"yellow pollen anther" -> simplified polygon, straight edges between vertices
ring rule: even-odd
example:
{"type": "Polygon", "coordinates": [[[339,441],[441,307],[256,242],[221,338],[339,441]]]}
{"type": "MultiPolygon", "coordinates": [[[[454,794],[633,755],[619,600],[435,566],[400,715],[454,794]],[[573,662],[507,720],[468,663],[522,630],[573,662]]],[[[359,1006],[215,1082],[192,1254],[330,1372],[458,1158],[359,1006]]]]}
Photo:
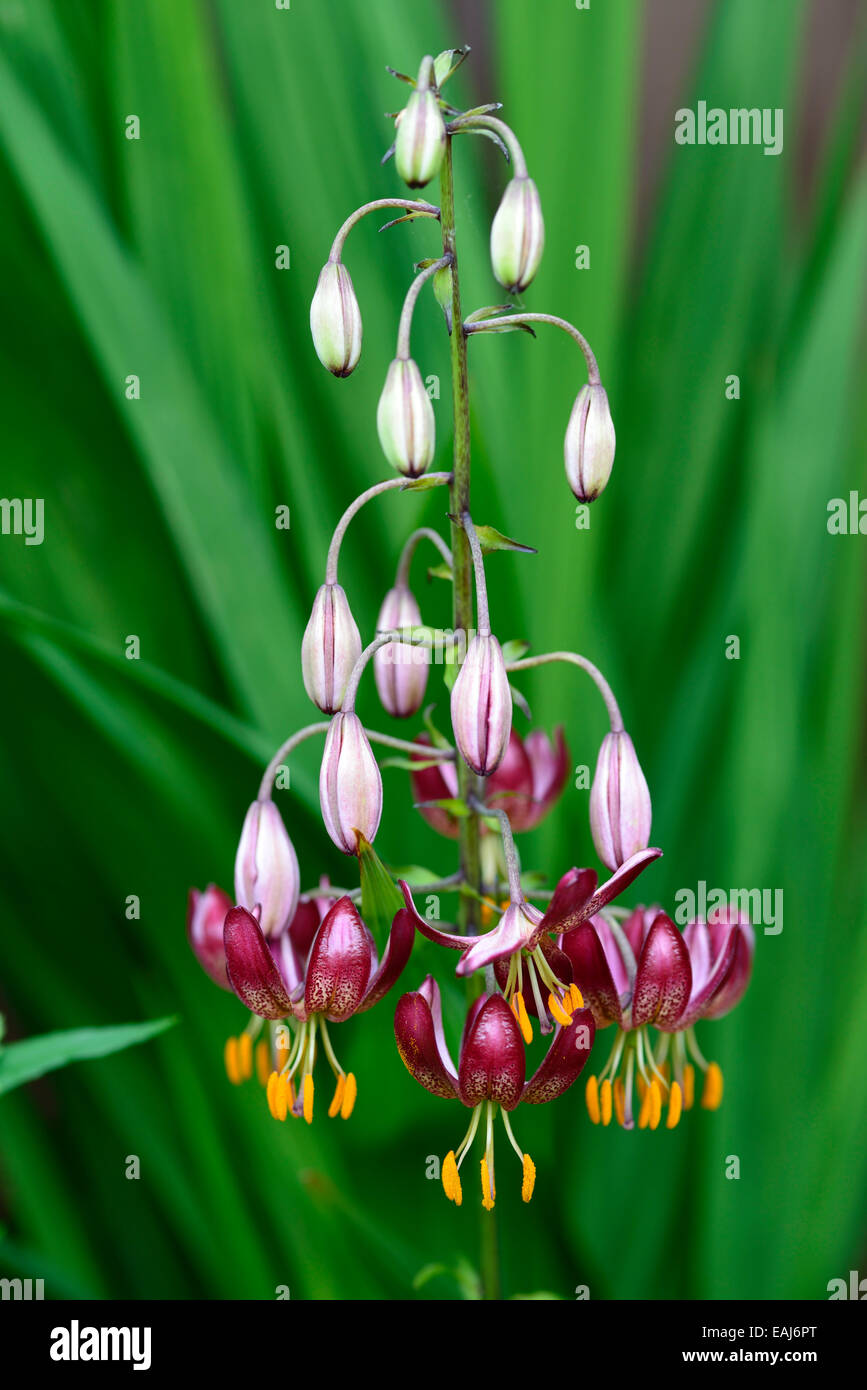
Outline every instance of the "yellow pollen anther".
{"type": "Polygon", "coordinates": [[[290,1087],[287,1076],[283,1075],[279,1077],[277,1086],[274,1093],[274,1108],[275,1118],[282,1122],[286,1121],[290,1099],[290,1087]]]}
{"type": "Polygon", "coordinates": [[[341,1109],[341,1117],[345,1120],[349,1118],[352,1113],[355,1103],[357,1095],[357,1083],[353,1073],[351,1072],[346,1075],[345,1087],[342,1100],[341,1109]]]}
{"type": "Polygon", "coordinates": [[[532,1029],[522,993],[517,990],[512,999],[511,1008],[526,1044],[531,1045],[533,1038],[532,1029]]]}
{"type": "Polygon", "coordinates": [[[449,1151],[443,1162],[441,1176],[444,1190],[447,1198],[458,1206],[462,1205],[462,1189],[454,1151],[449,1151]]]}
{"type": "Polygon", "coordinates": [[[619,1076],[613,1083],[613,1099],[615,1112],[618,1123],[622,1128],[625,1124],[625,1095],[623,1082],[619,1076]]]}
{"type": "Polygon", "coordinates": [[[314,1084],[312,1075],[308,1073],[304,1076],[303,1083],[303,1112],[304,1118],[308,1124],[312,1123],[313,1115],[314,1093],[314,1084]]]}
{"type": "Polygon", "coordinates": [[[662,1106],[662,1085],[655,1076],[651,1083],[649,1094],[650,1099],[649,1120],[649,1126],[653,1131],[657,1128],[661,1120],[662,1106]]]}
{"type": "Polygon", "coordinates": [[[526,1204],[531,1200],[535,1184],[536,1170],[534,1163],[528,1154],[523,1154],[523,1163],[522,1199],[526,1204]]]}
{"type": "Polygon", "coordinates": [[[277,1072],[273,1070],[268,1078],[266,1086],[266,1097],[269,1110],[273,1118],[277,1119],[276,1100],[276,1095],[280,1085],[280,1078],[277,1072]]]}
{"type": "Polygon", "coordinates": [[[639,1075],[636,1080],[639,1097],[642,1102],[643,1102],[647,1093],[647,1084],[642,1076],[639,1075]]]}
{"type": "Polygon", "coordinates": [[[568,1026],[572,1021],[571,1013],[565,1011],[568,1006],[566,997],[562,1005],[553,993],[549,993],[548,1002],[549,1011],[556,1022],[564,1026],[568,1026]]]}
{"type": "Polygon", "coordinates": [[[650,1118],[651,1102],[651,1090],[647,1087],[645,1082],[638,1119],[638,1128],[643,1129],[647,1127],[650,1118]]]}
{"type": "Polygon", "coordinates": [[[335,1094],[329,1107],[328,1114],[330,1118],[336,1117],[340,1110],[342,1103],[345,1089],[346,1079],[345,1074],[341,1073],[337,1078],[335,1094]]]}
{"type": "Polygon", "coordinates": [[[591,1121],[595,1124],[600,1124],[601,1114],[599,1100],[599,1091],[597,1077],[594,1075],[588,1079],[585,1091],[585,1097],[587,1108],[591,1121]]]}
{"type": "Polygon", "coordinates": [[[679,1083],[676,1081],[672,1083],[669,1099],[668,1114],[666,1123],[666,1127],[669,1129],[676,1127],[680,1119],[682,1111],[682,1092],[679,1083]]]}
{"type": "Polygon", "coordinates": [[[233,1085],[239,1085],[243,1079],[240,1062],[238,1039],[235,1037],[231,1037],[226,1040],[224,1051],[224,1063],[228,1078],[233,1085]]]}
{"type": "Polygon", "coordinates": [[[600,1098],[601,1100],[601,1118],[603,1126],[609,1126],[612,1116],[612,1088],[610,1080],[607,1079],[602,1082],[600,1098]]]}
{"type": "Polygon", "coordinates": [[[255,1051],[255,1061],[257,1078],[260,1084],[265,1087],[268,1081],[270,1072],[270,1062],[268,1045],[263,1039],[257,1043],[255,1051]]]}
{"type": "Polygon", "coordinates": [[[483,1199],[483,1207],[487,1210],[493,1210],[495,1202],[495,1191],[490,1176],[487,1161],[483,1156],[481,1163],[481,1176],[483,1199]]]}
{"type": "Polygon", "coordinates": [[[582,1009],[584,1005],[583,997],[577,985],[573,982],[569,988],[569,994],[571,997],[571,1002],[570,1006],[573,1011],[577,1009],[582,1009]]]}
{"type": "Polygon", "coordinates": [[[721,1103],[723,1096],[723,1076],[719,1065],[714,1062],[709,1064],[706,1074],[701,1102],[702,1108],[713,1110],[717,1109],[721,1103]]]}
{"type": "Polygon", "coordinates": [[[239,1067],[242,1079],[247,1080],[252,1076],[252,1059],[253,1051],[252,1038],[247,1032],[240,1034],[238,1052],[239,1067]]]}
{"type": "Polygon", "coordinates": [[[688,1111],[693,1107],[694,1101],[695,1070],[693,1064],[687,1064],[684,1069],[683,1080],[683,1108],[688,1111]]]}

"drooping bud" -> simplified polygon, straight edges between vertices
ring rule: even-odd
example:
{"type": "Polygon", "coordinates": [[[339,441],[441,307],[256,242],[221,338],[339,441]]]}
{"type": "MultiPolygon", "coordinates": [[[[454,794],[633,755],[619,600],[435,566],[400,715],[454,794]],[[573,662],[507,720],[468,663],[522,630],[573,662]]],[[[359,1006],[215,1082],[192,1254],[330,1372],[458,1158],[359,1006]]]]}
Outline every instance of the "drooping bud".
{"type": "Polygon", "coordinates": [[[310,310],[310,323],[315,349],[322,364],[337,377],[346,377],[353,371],[359,360],[362,343],[362,321],[349,270],[339,261],[329,260],[320,273],[310,310]]]}
{"type": "Polygon", "coordinates": [[[382,786],[380,770],[359,717],[351,711],[336,714],[332,720],[326,739],[320,773],[320,804],[325,827],[334,844],[345,854],[357,854],[359,832],[372,844],[379,824],[382,807],[382,786]]]}
{"type": "Polygon", "coordinates": [[[340,709],[350,674],[362,650],[360,633],[351,613],[345,592],[340,584],[323,584],[318,590],[303,638],[301,655],[304,686],[309,698],[324,712],[330,714],[340,709]]]}
{"type": "Polygon", "coordinates": [[[503,758],[508,745],[512,716],[512,699],[501,646],[496,637],[486,634],[475,636],[470,642],[464,662],[453,686],[451,697],[451,718],[457,746],[466,763],[479,775],[488,776],[496,769],[503,758]]]}
{"type": "MultiPolygon", "coordinates": [[[[380,699],[386,711],[394,717],[406,718],[416,713],[422,703],[427,683],[430,652],[428,648],[395,641],[384,645],[375,652],[373,660],[375,680],[380,699]]],[[[422,623],[418,602],[407,586],[400,584],[389,590],[383,601],[377,621],[377,629],[381,632],[416,627],[422,623]]]]}
{"type": "Polygon", "coordinates": [[[225,919],[233,904],[227,894],[211,883],[203,893],[191,888],[188,899],[187,928],[189,943],[201,966],[216,984],[227,990],[232,990],[227,974],[223,935],[225,919]]]}
{"type": "Polygon", "coordinates": [[[606,734],[601,746],[590,795],[590,821],[593,840],[600,859],[610,870],[616,870],[635,854],[648,847],[651,829],[652,811],[648,786],[637,758],[631,738],[624,730],[606,734]]]}
{"type": "Polygon", "coordinates": [[[297,907],[300,887],[300,872],[296,853],[276,806],[271,800],[258,800],[249,807],[244,823],[235,861],[235,886],[236,904],[252,912],[257,905],[261,905],[260,927],[265,937],[277,936],[293,918],[297,907]]]}
{"type": "Polygon", "coordinates": [[[377,428],[381,445],[388,461],[396,469],[410,478],[423,474],[434,456],[435,444],[435,421],[433,409],[416,362],[410,358],[397,358],[390,364],[377,409],[377,428]]]}
{"type": "Polygon", "coordinates": [[[575,401],[567,428],[564,446],[566,475],[572,491],[580,502],[591,502],[603,491],[611,474],[615,453],[616,438],[606,391],[600,383],[582,386],[575,401]]]}
{"type": "Polygon", "coordinates": [[[538,269],[544,246],[544,224],[539,195],[534,181],[525,175],[512,178],[506,188],[491,227],[490,246],[493,272],[499,283],[512,293],[521,293],[532,281],[538,269]]]}
{"type": "Polygon", "coordinates": [[[433,86],[434,76],[433,60],[428,56],[423,60],[419,73],[417,85],[400,117],[395,144],[395,162],[398,174],[411,187],[422,187],[438,174],[446,143],[446,133],[443,118],[433,86]]]}

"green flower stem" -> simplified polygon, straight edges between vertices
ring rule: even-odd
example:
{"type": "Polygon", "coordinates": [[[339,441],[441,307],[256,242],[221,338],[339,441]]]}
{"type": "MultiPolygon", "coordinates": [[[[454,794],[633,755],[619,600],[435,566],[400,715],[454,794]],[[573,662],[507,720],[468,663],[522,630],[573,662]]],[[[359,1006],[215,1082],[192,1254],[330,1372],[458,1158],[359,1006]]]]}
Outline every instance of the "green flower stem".
{"type": "Polygon", "coordinates": [[[496,330],[494,326],[517,326],[544,323],[561,328],[577,343],[584,356],[587,367],[589,385],[601,385],[601,379],[596,358],[588,342],[576,327],[564,319],[554,315],[528,312],[509,315],[478,321],[465,325],[465,332],[469,334],[496,330]]]}
{"type": "MultiPolygon", "coordinates": [[[[337,580],[340,548],[348,526],[360,509],[369,501],[387,491],[397,489],[405,489],[411,480],[401,476],[386,479],[372,486],[357,496],[343,514],[334,532],[329,548],[326,565],[325,584],[336,584],[337,580]]],[[[450,480],[450,475],[446,473],[434,474],[425,476],[426,485],[444,484],[450,480]]]]}
{"type": "Polygon", "coordinates": [[[340,227],[332,245],[328,261],[335,262],[341,260],[344,243],[350,231],[362,218],[371,212],[386,209],[403,209],[407,212],[429,217],[439,217],[439,209],[432,205],[424,202],[395,198],[373,200],[355,210],[340,227]]]}
{"type": "Polygon", "coordinates": [[[397,359],[406,360],[410,358],[410,337],[413,313],[420,292],[425,283],[440,270],[446,268],[451,262],[449,256],[444,256],[427,267],[416,276],[407,293],[399,322],[396,355],[397,359]]]}
{"type": "Polygon", "coordinates": [[[611,733],[621,732],[624,727],[622,717],[615,697],[607,681],[595,665],[579,654],[565,651],[560,651],[526,658],[506,664],[506,671],[511,672],[523,670],[558,661],[576,665],[587,672],[591,677],[604,699],[609,716],[611,733]]]}

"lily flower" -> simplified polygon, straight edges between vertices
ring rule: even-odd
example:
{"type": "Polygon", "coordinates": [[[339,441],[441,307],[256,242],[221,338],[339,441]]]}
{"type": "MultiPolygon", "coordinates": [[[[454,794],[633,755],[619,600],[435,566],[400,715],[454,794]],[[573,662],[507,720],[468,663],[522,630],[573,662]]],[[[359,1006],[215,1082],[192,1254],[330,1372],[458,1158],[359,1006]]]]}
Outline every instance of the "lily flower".
{"type": "Polygon", "coordinates": [[[314,1096],[313,1070],[319,1040],[337,1083],[328,1115],[350,1117],[358,1089],[353,1073],[344,1071],[336,1056],[327,1027],[373,1007],[390,990],[408,961],[414,938],[414,922],[403,908],[396,914],[381,962],[374,940],[348,895],[330,905],[322,918],[317,900],[302,902],[290,926],[276,938],[265,938],[255,912],[234,906],[226,916],[224,935],[227,972],[232,988],[252,1013],[251,1029],[261,1029],[262,1020],[270,1020],[281,1045],[276,1066],[266,1078],[268,1104],[273,1116],[284,1121],[290,1112],[312,1123],[314,1096]],[[294,1035],[284,1024],[288,1019],[294,1027],[294,1035]]]}
{"type": "MultiPolygon", "coordinates": [[[[561,727],[556,730],[552,741],[543,730],[535,730],[523,738],[512,728],[507,749],[502,761],[486,782],[485,793],[488,804],[506,812],[514,832],[522,832],[535,828],[548,813],[563,791],[570,772],[570,758],[561,727]]],[[[457,799],[457,775],[454,764],[442,761],[436,765],[411,771],[412,789],[417,802],[425,803],[457,799]]],[[[454,839],[459,837],[459,819],[443,807],[420,804],[419,810],[426,821],[441,834],[454,839]]],[[[415,738],[417,743],[429,743],[429,735],[422,733],[415,738]]],[[[414,755],[414,761],[423,761],[423,755],[414,755]]],[[[482,834],[488,833],[487,828],[481,825],[482,834]]]]}
{"type": "Polygon", "coordinates": [[[452,1062],[443,1031],[440,991],[432,976],[427,976],[419,989],[400,997],[395,1016],[395,1034],[399,1053],[410,1074],[435,1096],[458,1099],[472,1112],[468,1129],[457,1149],[449,1151],[442,1164],[442,1182],[447,1197],[460,1207],[463,1198],[459,1171],[480,1126],[485,1121],[484,1155],[481,1160],[482,1204],[489,1211],[495,1203],[494,1122],[499,1110],[508,1138],[522,1165],[522,1199],[529,1203],[535,1183],[535,1164],[517,1143],[508,1114],[520,1103],[539,1104],[558,1098],[577,1080],[592,1047],[596,1027],[590,1010],[579,1010],[567,1026],[559,1027],[540,1066],[529,1080],[525,1078],[526,1062],[520,1029],[506,1001],[498,994],[477,999],[469,1008],[462,1036],[458,1068],[452,1062]]]}
{"type": "Polygon", "coordinates": [[[408,885],[402,880],[399,885],[417,930],[430,941],[462,952],[455,973],[462,977],[492,963],[499,970],[501,986],[528,1044],[532,1037],[524,991],[524,971],[527,975],[527,988],[543,1032],[552,1031],[549,1015],[560,1024],[568,1023],[575,1008],[581,1006],[580,996],[570,990],[571,978],[564,978],[559,969],[569,968],[562,948],[555,953],[549,938],[553,933],[561,938],[574,931],[623,891],[662,851],[658,849],[647,849],[631,857],[600,887],[595,870],[572,868],[561,878],[544,913],[522,899],[512,900],[495,929],[477,936],[466,936],[437,929],[416,911],[408,885]]]}
{"type": "Polygon", "coordinates": [[[638,908],[621,924],[610,912],[597,915],[559,943],[572,965],[573,978],[584,995],[599,1028],[614,1023],[618,1030],[614,1046],[601,1075],[589,1077],[586,1094],[588,1110],[594,1123],[609,1124],[614,1113],[623,1128],[634,1128],[633,1085],[639,1092],[638,1127],[658,1128],[664,1102],[668,1104],[667,1128],[675,1128],[683,1110],[692,1108],[694,1097],[694,1061],[706,1075],[701,1106],[715,1110],[722,1100],[722,1074],[718,1064],[706,1062],[695,1039],[694,1024],[700,1018],[720,1017],[737,1003],[749,981],[754,941],[752,928],[744,918],[713,913],[708,923],[691,921],[682,934],[660,907],[638,908]],[[648,1033],[651,1025],[664,1036],[655,1052],[648,1033]],[[673,1038],[673,1080],[669,1074],[667,1054],[673,1038]]]}

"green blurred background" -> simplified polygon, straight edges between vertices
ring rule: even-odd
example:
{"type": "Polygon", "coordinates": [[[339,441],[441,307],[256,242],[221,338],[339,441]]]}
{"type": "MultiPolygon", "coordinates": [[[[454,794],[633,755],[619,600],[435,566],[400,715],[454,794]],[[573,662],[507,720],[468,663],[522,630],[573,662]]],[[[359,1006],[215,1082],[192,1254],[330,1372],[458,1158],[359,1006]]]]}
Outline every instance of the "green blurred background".
{"type": "MultiPolygon", "coordinates": [[[[503,0],[451,10],[433,0],[296,0],[283,12],[269,0],[3,0],[0,4],[0,242],[3,262],[2,495],[45,498],[45,544],[0,536],[0,645],[3,675],[0,1002],[11,1036],[178,1013],[180,1025],[143,1049],[62,1071],[0,1100],[0,1273],[45,1278],[49,1296],[270,1298],[281,1284],[299,1298],[458,1298],[455,1279],[439,1275],[413,1295],[412,1278],[427,1263],[478,1262],[475,1183],[457,1211],[423,1171],[463,1133],[464,1113],[427,1095],[405,1074],[390,1033],[393,999],[338,1031],[340,1053],[361,1087],[353,1120],[276,1126],[256,1086],[229,1087],[221,1047],[245,1015],[201,973],[184,940],[185,892],[214,879],[228,888],[239,824],[270,748],[312,715],[300,681],[299,643],[335,519],[354,494],[385,474],[373,418],[413,260],[436,252],[434,227],[357,228],[346,251],[365,319],[363,360],[350,381],[332,380],[315,359],[307,324],[311,292],[337,226],[356,204],[403,191],[381,157],[405,94],[383,65],[415,72],[421,55],[469,40],[474,51],[447,92],[458,105],[501,99],[543,198],[548,245],[524,305],[573,318],[596,347],[619,434],[615,474],[584,532],[562,472],[562,437],[583,364],[562,334],[492,336],[471,343],[475,515],[540,551],[491,557],[492,616],[502,637],[582,650],[610,674],[654,792],[654,841],[666,851],[641,888],[666,904],[681,886],[784,889],[784,932],[758,938],[754,983],[736,1013],[698,1033],[727,1076],[719,1113],[693,1112],[673,1134],[592,1129],[580,1093],[516,1118],[539,1175],[528,1208],[504,1148],[497,1201],[506,1295],[589,1286],[592,1298],[826,1297],[827,1280],[865,1266],[867,974],[864,762],[865,538],[827,534],[827,501],[866,488],[864,372],[867,187],[859,159],[865,80],[858,7],[841,0],[725,0],[714,4],[503,0]],[[697,102],[785,109],[785,151],[674,146],[674,109],[697,102]],[[291,507],[291,531],[274,529],[278,505],[291,507]],[[576,245],[590,246],[591,269],[575,269],[576,245]],[[125,399],[127,375],[140,376],[141,400],[125,399]],[[740,636],[740,661],[724,659],[728,635],[740,636]],[[129,1154],[141,1157],[140,1181],[124,1178],[129,1154]],[[141,920],[124,916],[129,894],[141,897],[141,920]],[[741,1158],[741,1180],[724,1178],[730,1154],[741,1158]],[[140,117],[141,139],[124,138],[128,115],[140,117]],[[728,375],[740,376],[740,400],[725,398],[728,375]],[[276,247],[286,244],[292,268],[275,269],[276,247]],[[142,660],[123,654],[135,633],[142,660]]],[[[415,524],[444,524],[445,500],[437,493],[381,499],[355,522],[340,570],[363,632],[370,633],[402,538],[415,524]]],[[[506,171],[493,145],[456,141],[459,244],[466,309],[497,301],[486,237],[506,171]]],[[[536,724],[565,723],[574,764],[593,764],[604,726],[600,700],[578,672],[550,668],[524,681],[536,724]]],[[[317,747],[305,746],[281,802],[309,887],[323,870],[344,883],[353,868],[333,850],[316,817],[317,747]]],[[[405,773],[389,770],[378,850],[387,861],[453,871],[453,849],[414,817],[405,773]]],[[[524,862],[556,879],[570,864],[594,864],[585,792],[569,788],[556,814],[522,843],[524,862]]],[[[448,344],[438,307],[424,295],[412,341],[424,375],[440,374],[437,466],[449,466],[448,344]]],[[[448,623],[449,593],[417,560],[414,579],[429,621],[448,623]]],[[[430,967],[446,982],[454,960],[420,944],[404,979],[413,988],[430,967]]],[[[371,680],[360,706],[372,724],[398,732],[377,709],[371,680]]]]}

